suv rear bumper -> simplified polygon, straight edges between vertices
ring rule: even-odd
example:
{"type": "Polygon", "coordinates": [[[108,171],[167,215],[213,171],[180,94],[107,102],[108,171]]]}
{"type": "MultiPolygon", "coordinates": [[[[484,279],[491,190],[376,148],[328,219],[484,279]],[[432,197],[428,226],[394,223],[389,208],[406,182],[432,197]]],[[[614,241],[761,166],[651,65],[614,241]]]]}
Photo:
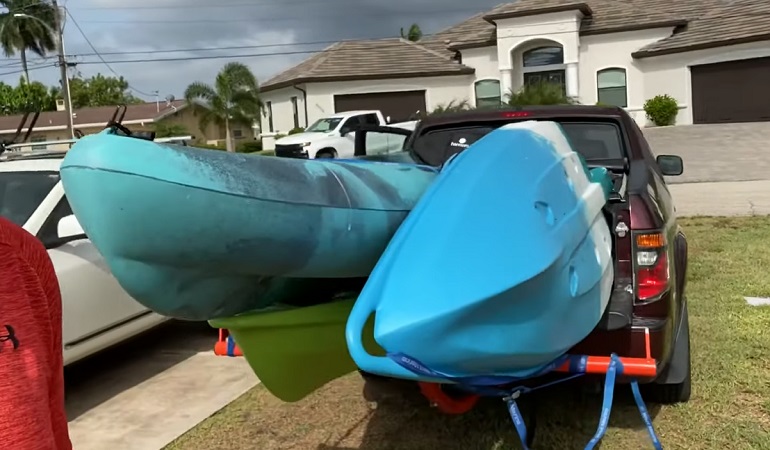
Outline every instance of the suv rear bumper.
{"type": "MultiPolygon", "coordinates": [[[[586,338],[571,349],[569,353],[602,356],[607,356],[614,353],[622,357],[629,357],[642,358],[646,357],[645,329],[649,329],[650,341],[650,356],[657,361],[657,375],[661,374],[668,362],[673,344],[673,333],[675,332],[672,321],[668,318],[657,319],[643,318],[634,318],[630,327],[610,331],[597,329],[586,338]]],[[[639,380],[643,381],[653,381],[651,380],[639,380]]]]}

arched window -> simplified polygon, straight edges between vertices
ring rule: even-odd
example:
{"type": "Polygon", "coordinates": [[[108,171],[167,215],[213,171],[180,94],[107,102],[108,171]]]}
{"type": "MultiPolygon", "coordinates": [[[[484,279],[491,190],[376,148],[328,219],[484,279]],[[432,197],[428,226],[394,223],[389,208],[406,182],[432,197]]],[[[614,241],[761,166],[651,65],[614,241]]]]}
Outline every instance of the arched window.
{"type": "Polygon", "coordinates": [[[597,72],[597,94],[598,103],[611,106],[628,107],[627,96],[627,83],[626,70],[622,68],[609,68],[597,72]]]}
{"type": "Polygon", "coordinates": [[[563,48],[560,46],[546,46],[529,50],[524,52],[522,57],[523,67],[532,67],[564,64],[563,48]]]}
{"type": "Polygon", "coordinates": [[[475,83],[474,87],[475,89],[475,102],[477,108],[494,107],[499,107],[501,103],[501,97],[500,82],[497,80],[482,80],[475,83]]]}

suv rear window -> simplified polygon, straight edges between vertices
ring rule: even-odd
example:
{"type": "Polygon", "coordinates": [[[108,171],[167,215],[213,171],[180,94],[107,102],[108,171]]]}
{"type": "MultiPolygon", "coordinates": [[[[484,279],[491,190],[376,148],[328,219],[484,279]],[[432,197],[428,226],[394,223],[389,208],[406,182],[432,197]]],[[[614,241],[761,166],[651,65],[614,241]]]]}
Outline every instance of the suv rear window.
{"type": "MultiPolygon", "coordinates": [[[[625,156],[620,128],[615,123],[607,122],[584,122],[566,121],[561,124],[574,150],[581,154],[586,160],[588,164],[622,160],[625,156]]],[[[450,157],[468,147],[493,130],[510,122],[503,123],[487,123],[475,125],[455,126],[438,129],[429,130],[415,139],[412,145],[416,154],[429,165],[438,166],[442,164],[450,157]]]]}
{"type": "Polygon", "coordinates": [[[22,227],[60,179],[57,172],[35,172],[0,172],[0,215],[22,227]]]}

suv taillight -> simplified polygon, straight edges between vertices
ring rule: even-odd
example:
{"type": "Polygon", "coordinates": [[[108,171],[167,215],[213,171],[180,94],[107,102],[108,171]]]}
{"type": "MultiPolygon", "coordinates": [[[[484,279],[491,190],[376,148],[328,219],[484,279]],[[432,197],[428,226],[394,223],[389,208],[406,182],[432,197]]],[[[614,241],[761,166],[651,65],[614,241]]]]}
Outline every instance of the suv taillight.
{"type": "Polygon", "coordinates": [[[667,244],[665,235],[658,232],[636,232],[634,238],[634,260],[637,300],[643,303],[657,300],[669,289],[669,265],[667,255],[667,244]]]}

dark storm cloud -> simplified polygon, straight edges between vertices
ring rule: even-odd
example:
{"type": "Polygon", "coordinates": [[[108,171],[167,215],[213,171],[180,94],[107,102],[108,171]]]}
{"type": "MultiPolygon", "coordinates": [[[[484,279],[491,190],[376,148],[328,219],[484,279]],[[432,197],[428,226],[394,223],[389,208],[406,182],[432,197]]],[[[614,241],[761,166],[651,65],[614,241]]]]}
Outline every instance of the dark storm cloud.
{"type": "MultiPolygon", "coordinates": [[[[204,2],[197,0],[134,0],[117,4],[114,0],[82,0],[70,3],[71,12],[98,50],[103,53],[141,50],[264,45],[388,37],[398,36],[400,27],[406,28],[413,23],[418,23],[426,35],[461,21],[477,12],[491,9],[501,0],[481,0],[474,2],[455,0],[391,0],[387,2],[375,0],[224,0],[204,2]],[[128,9],[114,9],[119,6],[128,9]]],[[[226,60],[204,60],[198,61],[145,63],[139,64],[114,64],[113,69],[127,78],[134,86],[147,92],[159,90],[162,98],[167,93],[179,96],[189,83],[196,80],[210,82],[226,60]]],[[[274,55],[269,57],[245,58],[240,61],[249,65],[262,81],[310,55],[274,55]]],[[[239,54],[289,52],[320,49],[326,45],[312,46],[280,46],[238,50],[222,50],[219,54],[239,54]]],[[[69,24],[66,32],[68,53],[75,55],[92,52],[77,31],[69,24]]],[[[184,53],[135,55],[105,55],[107,61],[172,57],[191,57],[216,54],[217,52],[184,53]]],[[[97,72],[110,73],[103,65],[80,65],[79,70],[86,76],[97,72]]],[[[36,79],[54,82],[58,79],[53,69],[44,69],[36,79]]],[[[94,57],[80,57],[81,61],[94,61],[94,57]]]]}

